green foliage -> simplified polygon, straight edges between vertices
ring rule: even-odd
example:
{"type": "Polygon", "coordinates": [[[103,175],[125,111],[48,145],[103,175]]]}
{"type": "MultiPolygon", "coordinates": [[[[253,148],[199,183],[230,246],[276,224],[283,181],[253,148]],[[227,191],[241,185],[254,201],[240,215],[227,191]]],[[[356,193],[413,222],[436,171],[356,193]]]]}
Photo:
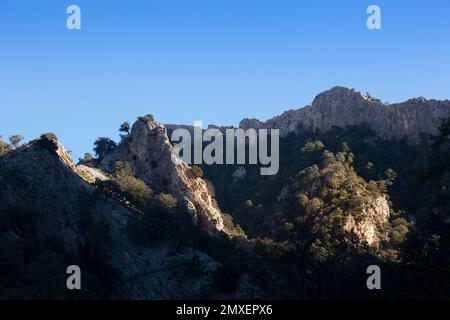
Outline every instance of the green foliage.
{"type": "Polygon", "coordinates": [[[138,120],[146,122],[154,122],[155,120],[153,115],[151,114],[146,114],[148,115],[138,117],[138,120]]]}
{"type": "Polygon", "coordinates": [[[24,138],[23,136],[19,135],[11,135],[9,138],[10,143],[13,148],[16,149],[19,147],[24,138]]]}
{"type": "Polygon", "coordinates": [[[161,193],[156,196],[156,201],[164,207],[170,209],[175,209],[177,206],[177,199],[173,197],[173,196],[169,194],[161,193]]]}
{"type": "Polygon", "coordinates": [[[144,246],[151,246],[161,241],[173,239],[179,236],[180,227],[179,222],[173,213],[167,208],[155,203],[147,207],[143,214],[136,214],[129,218],[127,225],[127,232],[131,240],[135,243],[144,246]]]}
{"type": "Polygon", "coordinates": [[[234,224],[232,216],[228,214],[222,214],[222,217],[225,229],[227,230],[227,233],[233,236],[241,236],[245,237],[245,233],[242,228],[238,225],[236,225],[234,224]]]}
{"type": "Polygon", "coordinates": [[[83,161],[88,162],[90,162],[94,160],[94,158],[92,154],[90,153],[85,153],[83,159],[83,161]]]}
{"type": "Polygon", "coordinates": [[[450,119],[442,123],[439,134],[432,138],[432,143],[426,167],[417,175],[420,182],[419,195],[416,200],[416,204],[419,209],[417,213],[414,226],[404,246],[405,263],[410,265],[406,276],[414,280],[415,286],[412,290],[425,288],[428,297],[437,298],[448,298],[450,293],[450,195],[450,119]]]}
{"type": "Polygon", "coordinates": [[[39,137],[42,139],[57,141],[58,141],[58,139],[56,135],[54,133],[50,132],[48,133],[43,134],[39,137]]]}
{"type": "Polygon", "coordinates": [[[199,166],[193,165],[195,166],[192,166],[190,171],[192,176],[195,179],[204,177],[203,176],[203,171],[199,166]]]}
{"type": "Polygon", "coordinates": [[[119,129],[119,132],[126,133],[124,134],[129,134],[130,132],[130,125],[128,121],[126,121],[122,123],[119,129]]]}
{"type": "Polygon", "coordinates": [[[10,150],[11,152],[11,146],[3,141],[2,138],[1,134],[0,136],[0,156],[5,154],[9,152],[10,150]]]}
{"type": "Polygon", "coordinates": [[[116,147],[116,143],[112,140],[108,138],[104,137],[99,137],[94,143],[94,151],[97,157],[101,159],[105,157],[108,154],[114,151],[116,147]]]}
{"type": "Polygon", "coordinates": [[[248,209],[253,207],[253,202],[250,200],[248,199],[244,201],[243,204],[244,208],[248,209]]]}
{"type": "Polygon", "coordinates": [[[141,180],[135,178],[132,170],[128,163],[119,161],[115,163],[115,171],[113,177],[124,197],[125,197],[132,201],[139,208],[145,208],[148,204],[154,200],[154,194],[152,190],[141,180]]]}
{"type": "Polygon", "coordinates": [[[306,143],[301,149],[301,152],[305,153],[308,152],[313,152],[322,150],[325,146],[324,145],[321,141],[314,141],[306,143]]]}

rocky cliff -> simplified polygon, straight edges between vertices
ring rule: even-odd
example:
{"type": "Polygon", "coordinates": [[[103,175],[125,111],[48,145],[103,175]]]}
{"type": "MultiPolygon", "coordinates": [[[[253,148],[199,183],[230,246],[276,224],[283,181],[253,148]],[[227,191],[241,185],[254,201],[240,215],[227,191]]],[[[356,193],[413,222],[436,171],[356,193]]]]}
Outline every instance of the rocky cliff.
{"type": "Polygon", "coordinates": [[[310,105],[300,109],[290,110],[265,122],[254,119],[243,119],[238,126],[244,129],[253,128],[268,128],[279,129],[282,136],[300,129],[317,130],[323,132],[334,126],[342,127],[367,123],[381,138],[394,139],[406,137],[411,142],[418,142],[422,134],[436,134],[438,127],[442,120],[450,117],[450,101],[428,100],[424,98],[414,98],[402,103],[392,104],[384,104],[380,100],[361,93],[355,90],[342,87],[335,87],[318,95],[310,105]]]}
{"type": "MultiPolygon", "coordinates": [[[[73,164],[68,154],[58,142],[40,138],[17,150],[0,157],[0,235],[1,251],[14,250],[15,254],[10,256],[10,263],[22,256],[21,248],[33,247],[18,267],[31,269],[27,272],[28,282],[34,283],[45,275],[40,273],[33,273],[40,260],[47,261],[42,265],[45,270],[51,268],[52,276],[63,279],[57,282],[60,292],[69,294],[65,287],[66,267],[71,264],[80,265],[83,273],[82,288],[93,287],[97,290],[94,298],[103,297],[103,290],[110,292],[110,298],[143,299],[195,298],[201,295],[203,289],[211,285],[211,272],[220,264],[203,252],[188,246],[181,246],[178,241],[167,240],[149,247],[135,244],[129,238],[127,231],[127,222],[136,212],[131,211],[116,200],[98,194],[92,182],[96,179],[107,180],[108,176],[97,169],[73,164]],[[97,283],[86,274],[93,263],[83,264],[87,249],[100,259],[100,266],[110,265],[117,273],[113,283],[97,283]],[[108,233],[101,241],[92,243],[91,237],[97,237],[101,232],[92,233],[83,231],[87,220],[93,226],[102,225],[108,233]],[[38,249],[50,240],[60,249],[38,255],[38,249]],[[58,268],[60,262],[47,260],[55,255],[55,252],[62,252],[70,258],[58,268]],[[194,276],[186,276],[193,259],[203,272],[194,276]],[[9,217],[7,211],[19,215],[9,217]],[[96,246],[102,246],[101,256],[96,246]],[[34,212],[35,216],[27,216],[28,212],[34,212]],[[5,219],[12,219],[7,224],[5,219]]],[[[12,297],[45,297],[44,292],[52,292],[50,278],[43,289],[35,294],[24,289],[22,293],[17,283],[12,297]]],[[[1,283],[2,296],[12,294],[1,283]]],[[[99,273],[99,278],[106,277],[107,270],[93,270],[99,273]]],[[[7,277],[7,270],[2,270],[2,277],[7,277]]],[[[139,125],[134,129],[140,132],[139,125]]]]}
{"type": "Polygon", "coordinates": [[[385,195],[378,191],[375,181],[367,182],[358,176],[350,164],[336,158],[327,151],[323,154],[327,159],[321,167],[314,165],[301,171],[292,178],[290,183],[284,188],[278,198],[279,203],[287,200],[292,202],[303,211],[304,216],[310,216],[316,221],[318,230],[328,228],[333,229],[337,232],[351,232],[360,242],[364,242],[371,246],[378,246],[380,242],[388,240],[390,229],[389,219],[390,215],[390,207],[385,195]]]}
{"type": "Polygon", "coordinates": [[[187,211],[195,224],[211,235],[218,235],[226,232],[221,213],[214,199],[208,190],[206,182],[200,177],[195,176],[191,167],[184,163],[172,161],[172,146],[169,141],[166,128],[149,118],[141,117],[132,127],[130,135],[122,141],[114,152],[106,156],[99,165],[106,171],[113,171],[116,161],[124,161],[130,164],[136,176],[158,192],[166,192],[172,194],[187,211]]]}

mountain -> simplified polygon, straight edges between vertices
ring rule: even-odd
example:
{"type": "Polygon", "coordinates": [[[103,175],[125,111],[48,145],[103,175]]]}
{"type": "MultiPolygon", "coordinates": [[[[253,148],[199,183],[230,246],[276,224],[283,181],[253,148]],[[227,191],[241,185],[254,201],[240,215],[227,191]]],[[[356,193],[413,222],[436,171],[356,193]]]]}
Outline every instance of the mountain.
{"type": "Polygon", "coordinates": [[[134,126],[133,135],[140,146],[137,153],[150,143],[156,143],[148,151],[159,151],[153,155],[144,152],[142,156],[158,157],[163,171],[147,173],[152,184],[161,173],[174,184],[169,187],[186,203],[172,210],[142,212],[130,204],[130,198],[115,190],[113,176],[91,166],[75,165],[66,151],[53,135],[44,136],[0,157],[0,298],[16,299],[29,298],[105,298],[126,299],[199,298],[213,286],[214,279],[222,263],[211,256],[216,251],[228,252],[226,248],[232,246],[225,236],[218,238],[224,228],[218,208],[209,203],[205,183],[199,178],[188,177],[188,168],[183,165],[173,166],[170,159],[164,159],[164,152],[170,152],[164,133],[164,128],[152,122],[139,122],[134,126]],[[83,290],[79,293],[69,292],[65,286],[66,267],[73,264],[81,267],[83,290]],[[187,214],[199,221],[191,228],[187,214]],[[219,222],[214,225],[206,214],[214,215],[219,222]],[[139,137],[153,139],[144,143],[139,137]],[[185,211],[183,205],[193,205],[185,211]],[[206,242],[215,249],[207,249],[206,242]],[[143,214],[154,218],[142,218],[143,214]],[[207,200],[199,201],[201,195],[207,200]]]}
{"type": "Polygon", "coordinates": [[[335,87],[316,96],[312,104],[300,109],[286,111],[282,114],[264,122],[254,119],[245,119],[240,122],[239,127],[245,129],[271,128],[280,130],[280,135],[284,136],[300,129],[325,132],[333,127],[343,127],[367,123],[380,138],[397,139],[407,137],[410,142],[418,142],[422,134],[436,134],[440,122],[450,117],[450,101],[428,100],[424,98],[414,98],[402,103],[392,104],[386,104],[371,96],[362,94],[354,89],[342,87],[335,87]]]}
{"type": "MultiPolygon", "coordinates": [[[[279,172],[272,176],[261,176],[258,165],[188,165],[172,158],[172,146],[167,135],[178,125],[161,125],[150,115],[139,117],[130,129],[128,124],[121,126],[121,139],[117,144],[109,138],[99,138],[95,143],[96,157],[87,157],[75,165],[54,134],[48,133],[24,145],[0,143],[0,299],[123,299],[274,298],[278,299],[367,298],[446,298],[450,292],[449,256],[450,120],[439,127],[440,121],[449,116],[449,102],[416,98],[400,104],[388,105],[351,89],[337,87],[317,95],[311,106],[287,112],[266,122],[242,120],[241,128],[280,128],[279,172]],[[77,264],[82,270],[82,291],[71,291],[66,288],[66,267],[77,264]],[[366,285],[368,265],[378,265],[383,273],[383,290],[368,291],[366,285]],[[431,137],[420,140],[423,134],[431,137]]],[[[193,126],[181,126],[191,131],[193,126]]]]}
{"type": "Polygon", "coordinates": [[[108,172],[113,171],[116,161],[123,161],[129,163],[136,176],[155,190],[172,194],[183,206],[189,214],[194,222],[211,235],[217,235],[225,229],[221,213],[215,201],[209,192],[205,181],[197,177],[189,166],[182,162],[173,163],[172,158],[172,146],[169,141],[165,127],[157,123],[153,119],[141,117],[133,125],[129,136],[121,142],[114,152],[110,153],[100,162],[99,167],[108,172]]]}

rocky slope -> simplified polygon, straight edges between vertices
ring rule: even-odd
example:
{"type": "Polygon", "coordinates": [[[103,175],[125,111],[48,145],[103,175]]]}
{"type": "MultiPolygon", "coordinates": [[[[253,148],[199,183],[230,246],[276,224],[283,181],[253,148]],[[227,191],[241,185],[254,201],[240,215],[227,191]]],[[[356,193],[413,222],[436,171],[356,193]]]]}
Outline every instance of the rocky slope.
{"type": "Polygon", "coordinates": [[[380,137],[389,139],[406,137],[411,142],[418,142],[421,134],[436,134],[438,126],[442,120],[450,117],[450,101],[428,100],[424,98],[415,98],[402,103],[394,104],[384,104],[379,100],[362,94],[355,90],[342,87],[335,87],[318,95],[310,105],[300,109],[287,111],[265,122],[254,119],[243,119],[239,126],[244,129],[253,128],[268,128],[279,129],[282,136],[300,129],[319,130],[323,132],[334,126],[342,127],[367,123],[380,137]]]}
{"type": "MultiPolygon", "coordinates": [[[[136,213],[110,197],[104,197],[98,193],[92,184],[96,179],[107,180],[107,175],[96,169],[83,166],[75,166],[62,146],[54,140],[40,139],[31,142],[25,146],[0,157],[0,240],[3,250],[22,247],[30,235],[26,234],[35,220],[34,243],[43,243],[49,239],[58,239],[58,247],[64,247],[70,259],[69,264],[82,265],[80,249],[86,247],[88,237],[97,235],[83,232],[81,221],[88,219],[90,223],[104,225],[108,231],[107,239],[98,244],[104,248],[106,254],[101,263],[108,264],[118,272],[114,286],[109,288],[113,298],[142,299],[194,298],[200,296],[204,288],[211,285],[211,273],[220,264],[205,253],[187,245],[182,245],[177,241],[167,240],[150,247],[138,245],[130,241],[126,228],[128,219],[136,213]],[[3,213],[14,207],[19,214],[25,206],[37,214],[35,218],[24,217],[24,221],[18,224],[16,217],[11,217],[13,222],[5,226],[3,213]],[[195,256],[197,266],[204,271],[194,277],[186,274],[195,256]]],[[[203,182],[165,171],[175,169],[169,165],[161,172],[153,172],[145,176],[150,181],[162,179],[164,174],[178,183],[179,190],[171,189],[180,193],[186,191],[192,201],[197,201],[193,207],[199,215],[205,214],[200,208],[200,202],[188,187],[203,190],[203,182]]],[[[162,128],[153,124],[138,123],[134,128],[135,143],[149,146],[148,142],[140,141],[150,136],[157,140],[163,136],[159,135],[162,128]]],[[[145,157],[158,150],[159,161],[166,161],[159,144],[157,149],[144,150],[134,149],[138,155],[145,157]]],[[[66,277],[65,268],[54,270],[56,276],[66,277]]],[[[140,162],[133,162],[142,175],[145,168],[139,166],[140,162]]],[[[61,292],[65,290],[65,279],[61,284],[61,292]]],[[[54,268],[53,264],[46,263],[45,268],[54,268]]],[[[89,280],[84,278],[83,286],[87,286],[89,280]]],[[[30,273],[29,277],[42,277],[41,273],[34,276],[30,273]]],[[[20,295],[20,287],[13,290],[20,295]]],[[[187,175],[187,169],[183,167],[182,172],[187,175]]],[[[220,214],[217,209],[210,214],[220,214]]]]}
{"type": "Polygon", "coordinates": [[[277,201],[290,200],[296,203],[305,210],[306,215],[310,214],[321,218],[316,222],[322,227],[337,224],[342,231],[353,233],[359,241],[364,242],[371,246],[378,246],[380,242],[388,240],[390,228],[389,224],[390,210],[386,197],[378,191],[372,181],[372,185],[357,175],[351,166],[336,160],[333,156],[329,156],[333,162],[320,168],[315,165],[299,172],[293,179],[289,185],[283,189],[277,201]]]}
{"type": "Polygon", "coordinates": [[[136,177],[142,180],[157,192],[166,192],[172,194],[187,211],[191,217],[193,222],[209,234],[217,236],[226,232],[221,213],[204,180],[194,175],[191,168],[184,162],[172,162],[172,146],[169,141],[165,127],[159,124],[152,119],[141,117],[132,127],[130,135],[120,143],[117,149],[102,160],[100,167],[106,171],[112,171],[116,161],[124,161],[129,163],[135,173],[136,177]]]}

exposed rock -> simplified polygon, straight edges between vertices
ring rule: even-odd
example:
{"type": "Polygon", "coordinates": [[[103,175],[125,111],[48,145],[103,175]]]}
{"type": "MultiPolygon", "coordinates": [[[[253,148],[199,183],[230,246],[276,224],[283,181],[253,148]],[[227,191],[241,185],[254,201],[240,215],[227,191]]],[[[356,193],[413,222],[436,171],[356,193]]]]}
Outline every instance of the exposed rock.
{"type": "Polygon", "coordinates": [[[172,162],[172,146],[169,141],[166,128],[152,120],[141,117],[132,127],[130,136],[121,142],[115,152],[105,157],[99,166],[104,170],[111,172],[116,161],[124,161],[129,163],[137,177],[143,181],[156,191],[170,193],[184,206],[194,222],[210,235],[219,235],[224,231],[224,227],[221,213],[204,180],[193,175],[190,167],[182,161],[172,162]]]}
{"type": "MultiPolygon", "coordinates": [[[[39,241],[56,237],[61,240],[62,244],[73,257],[72,264],[78,264],[79,249],[86,239],[80,229],[80,212],[88,210],[90,219],[108,224],[110,241],[102,244],[106,247],[110,265],[121,273],[116,286],[110,289],[114,298],[139,299],[162,299],[195,298],[200,296],[203,288],[211,285],[211,273],[219,264],[206,254],[193,248],[179,245],[178,241],[166,241],[151,247],[140,246],[131,242],[126,231],[127,222],[130,216],[136,213],[129,210],[113,199],[93,198],[98,199],[88,204],[85,201],[95,194],[95,188],[87,182],[98,178],[103,179],[108,178],[95,169],[84,167],[77,167],[72,163],[68,154],[61,145],[54,141],[37,140],[0,158],[0,211],[6,208],[28,206],[37,212],[37,236],[39,241]],[[187,277],[183,272],[195,255],[205,273],[193,277],[187,277]]],[[[21,240],[20,232],[4,233],[0,230],[0,242],[4,238],[21,240]]],[[[65,269],[60,271],[64,278],[65,269]]]]}
{"type": "Polygon", "coordinates": [[[380,230],[386,230],[386,226],[389,221],[390,211],[388,203],[385,197],[381,196],[371,201],[369,201],[363,204],[361,210],[361,214],[365,218],[361,221],[356,222],[352,215],[347,216],[344,226],[344,230],[352,232],[357,235],[359,239],[364,239],[368,245],[376,245],[382,240],[386,240],[386,234],[380,230]]]}
{"type": "Polygon", "coordinates": [[[320,168],[316,164],[301,171],[291,179],[291,183],[281,190],[278,201],[292,201],[302,207],[306,213],[317,218],[320,224],[326,225],[330,224],[342,231],[351,232],[361,241],[373,246],[377,246],[383,241],[388,240],[390,229],[390,207],[385,195],[380,192],[375,182],[367,182],[357,174],[349,164],[338,161],[334,157],[330,162],[320,168]]]}
{"type": "Polygon", "coordinates": [[[342,127],[366,123],[382,138],[401,138],[406,137],[412,143],[418,142],[421,134],[436,134],[440,123],[444,119],[450,117],[450,101],[428,100],[424,98],[415,98],[402,103],[394,104],[384,104],[379,100],[362,94],[355,90],[342,87],[335,87],[318,95],[310,106],[294,110],[290,110],[265,122],[254,119],[243,119],[239,126],[244,129],[253,128],[268,128],[279,129],[281,137],[301,129],[318,130],[323,132],[335,126],[342,127]]]}
{"type": "Polygon", "coordinates": [[[75,172],[86,181],[91,184],[96,182],[97,180],[104,181],[108,180],[109,178],[102,171],[97,168],[90,167],[85,165],[77,165],[76,168],[75,172]]]}

